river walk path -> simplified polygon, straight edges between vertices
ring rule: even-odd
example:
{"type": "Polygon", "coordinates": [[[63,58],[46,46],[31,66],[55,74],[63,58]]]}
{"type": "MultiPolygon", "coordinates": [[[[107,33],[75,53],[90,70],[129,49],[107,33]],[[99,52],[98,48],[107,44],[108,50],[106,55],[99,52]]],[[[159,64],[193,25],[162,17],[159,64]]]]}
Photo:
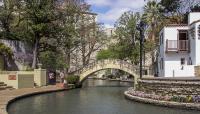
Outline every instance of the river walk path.
{"type": "Polygon", "coordinates": [[[7,109],[8,104],[13,101],[17,100],[17,99],[29,96],[42,93],[46,93],[60,91],[65,90],[65,89],[60,87],[54,86],[44,86],[46,87],[36,88],[28,88],[22,89],[8,90],[4,90],[0,91],[0,114],[8,114],[7,109]]]}

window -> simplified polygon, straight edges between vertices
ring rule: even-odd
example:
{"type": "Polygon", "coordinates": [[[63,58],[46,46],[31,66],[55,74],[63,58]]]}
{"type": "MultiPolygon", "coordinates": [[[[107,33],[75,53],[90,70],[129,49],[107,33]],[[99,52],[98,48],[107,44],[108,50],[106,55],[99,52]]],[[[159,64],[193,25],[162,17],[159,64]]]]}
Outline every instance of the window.
{"type": "Polygon", "coordinates": [[[186,30],[179,30],[179,32],[178,36],[179,40],[188,40],[188,36],[186,35],[188,35],[188,31],[186,30]]]}
{"type": "Polygon", "coordinates": [[[192,65],[192,61],[191,57],[189,57],[188,64],[188,65],[192,65]]]}
{"type": "Polygon", "coordinates": [[[181,65],[185,65],[185,58],[181,58],[181,65]]]}

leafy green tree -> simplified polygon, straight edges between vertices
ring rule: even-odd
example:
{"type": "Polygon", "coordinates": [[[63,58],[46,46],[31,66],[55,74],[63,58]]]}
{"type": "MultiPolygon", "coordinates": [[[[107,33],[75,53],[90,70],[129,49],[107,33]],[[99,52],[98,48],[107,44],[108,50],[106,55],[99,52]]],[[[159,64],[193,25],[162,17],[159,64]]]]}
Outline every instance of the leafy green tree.
{"type": "Polygon", "coordinates": [[[113,50],[108,49],[106,50],[102,50],[97,53],[97,57],[96,55],[97,60],[101,60],[108,59],[115,58],[115,52],[111,51],[113,50]]]}
{"type": "Polygon", "coordinates": [[[33,57],[32,68],[36,68],[36,66],[39,61],[39,56],[40,52],[47,50],[48,48],[55,49],[56,46],[54,45],[50,45],[56,40],[52,40],[55,38],[54,35],[57,32],[55,31],[56,25],[54,23],[56,19],[55,11],[54,0],[23,0],[23,1],[20,8],[19,15],[20,19],[19,20],[19,26],[23,32],[25,37],[24,40],[32,44],[33,48],[33,57]]]}
{"type": "Polygon", "coordinates": [[[163,7],[162,12],[163,12],[169,15],[169,14],[174,15],[176,12],[177,14],[177,12],[181,5],[181,1],[179,0],[161,0],[160,3],[161,6],[163,7]]]}
{"type": "Polygon", "coordinates": [[[131,11],[127,11],[129,12],[124,12],[115,24],[116,28],[116,33],[117,37],[120,42],[125,42],[123,41],[127,42],[132,43],[133,47],[135,45],[136,41],[138,38],[139,33],[138,32],[136,29],[136,27],[138,23],[138,22],[140,19],[140,15],[139,13],[135,13],[131,11]]]}
{"type": "Polygon", "coordinates": [[[161,8],[162,8],[160,4],[153,0],[154,1],[150,1],[144,6],[144,10],[143,19],[147,24],[148,26],[149,24],[148,31],[148,35],[150,39],[150,40],[155,41],[157,36],[158,36],[158,33],[159,29],[158,31],[159,26],[162,22],[163,13],[161,13],[161,8]]]}
{"type": "Polygon", "coordinates": [[[0,55],[1,55],[8,58],[12,57],[13,53],[11,49],[3,44],[4,43],[0,43],[0,55]]]}
{"type": "Polygon", "coordinates": [[[57,52],[49,51],[44,51],[46,52],[41,52],[40,56],[39,57],[43,66],[42,67],[46,69],[53,70],[58,69],[62,70],[63,68],[67,67],[65,63],[64,58],[61,53],[57,52]]]}
{"type": "Polygon", "coordinates": [[[190,8],[191,10],[191,12],[200,12],[200,4],[197,4],[195,5],[190,8]]]}
{"type": "Polygon", "coordinates": [[[20,39],[19,35],[17,31],[15,31],[16,25],[17,24],[16,21],[17,17],[15,13],[17,12],[18,4],[19,2],[16,0],[3,0],[2,3],[3,3],[1,7],[0,5],[0,39],[11,39],[18,40],[20,39]]]}
{"type": "Polygon", "coordinates": [[[58,39],[58,49],[63,55],[65,63],[68,66],[64,68],[66,74],[68,74],[69,68],[70,68],[71,60],[71,55],[72,53],[78,45],[79,43],[78,39],[77,26],[76,26],[79,20],[79,16],[81,11],[80,6],[80,2],[76,1],[78,2],[72,3],[68,3],[64,4],[60,10],[59,12],[58,10],[59,16],[58,22],[59,24],[59,31],[57,35],[58,39]]]}
{"type": "Polygon", "coordinates": [[[4,70],[4,67],[6,63],[4,62],[7,61],[11,58],[12,58],[13,54],[12,50],[8,47],[6,46],[2,43],[0,43],[0,70],[4,70]]]}
{"type": "Polygon", "coordinates": [[[102,24],[97,23],[95,20],[96,20],[96,15],[98,14],[93,13],[89,13],[90,9],[90,5],[86,4],[84,8],[82,10],[83,13],[80,15],[80,19],[78,28],[78,32],[80,44],[77,51],[80,53],[81,57],[79,58],[81,61],[82,66],[84,66],[92,62],[92,57],[95,53],[96,52],[104,45],[105,38],[106,38],[104,33],[102,24]]]}
{"type": "Polygon", "coordinates": [[[119,59],[128,59],[132,61],[133,63],[134,59],[132,58],[139,58],[135,56],[138,54],[132,54],[134,53],[138,53],[137,49],[139,38],[139,31],[135,28],[137,28],[137,24],[139,23],[140,19],[140,15],[139,13],[135,13],[131,11],[127,11],[129,12],[124,12],[124,13],[118,20],[115,25],[116,27],[116,36],[118,43],[117,41],[116,46],[112,46],[113,48],[112,47],[113,52],[118,53],[114,56],[119,59]]]}

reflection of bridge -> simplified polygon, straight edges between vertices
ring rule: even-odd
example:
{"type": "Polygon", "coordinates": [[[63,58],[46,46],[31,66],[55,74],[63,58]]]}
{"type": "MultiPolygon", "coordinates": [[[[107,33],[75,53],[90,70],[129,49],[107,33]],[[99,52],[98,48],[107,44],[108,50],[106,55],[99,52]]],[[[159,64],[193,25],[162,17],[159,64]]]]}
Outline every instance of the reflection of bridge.
{"type": "Polygon", "coordinates": [[[137,81],[138,77],[139,79],[139,67],[132,64],[128,62],[121,60],[101,60],[99,61],[98,61],[88,65],[81,70],[79,72],[80,78],[80,82],[82,82],[91,74],[96,72],[100,70],[107,69],[118,69],[126,72],[130,74],[134,77],[134,81],[136,85],[137,81]]]}

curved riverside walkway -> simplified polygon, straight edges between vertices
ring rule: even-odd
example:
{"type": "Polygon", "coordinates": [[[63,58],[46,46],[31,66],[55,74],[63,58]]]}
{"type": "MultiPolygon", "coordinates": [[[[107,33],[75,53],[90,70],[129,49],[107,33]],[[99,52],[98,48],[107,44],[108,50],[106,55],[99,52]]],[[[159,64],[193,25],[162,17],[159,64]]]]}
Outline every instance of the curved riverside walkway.
{"type": "Polygon", "coordinates": [[[144,103],[148,104],[152,104],[155,105],[168,107],[172,108],[187,109],[200,110],[200,104],[194,103],[182,103],[170,101],[165,101],[157,100],[146,98],[141,97],[137,96],[130,95],[128,92],[130,91],[125,91],[124,94],[126,98],[131,100],[144,103]]]}
{"type": "Polygon", "coordinates": [[[53,92],[66,90],[67,89],[55,86],[44,86],[46,87],[36,88],[28,88],[22,89],[10,90],[6,90],[0,91],[0,114],[8,114],[7,109],[7,108],[9,104],[10,103],[18,99],[29,96],[34,95],[40,94],[43,93],[48,93],[53,92]]]}

